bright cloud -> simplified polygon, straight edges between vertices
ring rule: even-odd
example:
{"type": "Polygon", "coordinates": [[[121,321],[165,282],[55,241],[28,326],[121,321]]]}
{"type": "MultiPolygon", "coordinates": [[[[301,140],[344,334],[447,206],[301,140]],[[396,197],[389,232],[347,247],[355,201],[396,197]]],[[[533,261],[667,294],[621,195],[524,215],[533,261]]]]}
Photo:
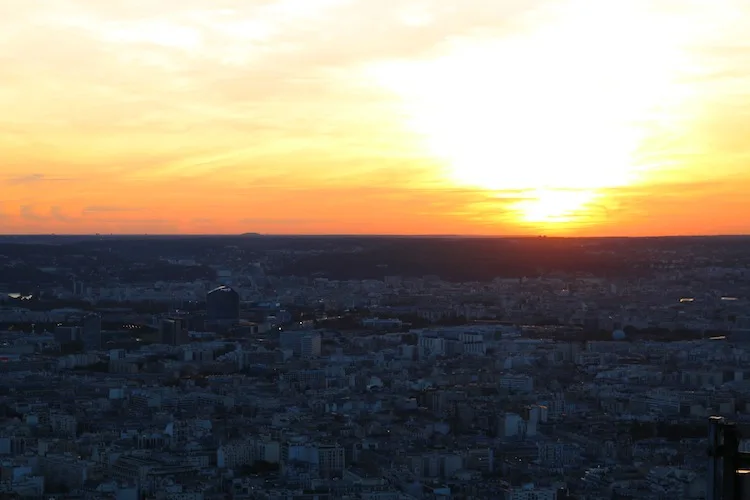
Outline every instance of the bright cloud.
{"type": "MultiPolygon", "coordinates": [[[[205,0],[61,0],[40,5],[24,0],[5,0],[0,6],[0,137],[3,159],[0,181],[4,215],[0,232],[86,230],[96,232],[153,230],[204,231],[210,219],[212,231],[294,230],[296,220],[302,232],[518,232],[563,219],[576,231],[650,233],[654,226],[632,207],[644,189],[655,194],[694,181],[729,187],[707,190],[700,203],[719,206],[744,195],[739,186],[749,179],[750,150],[744,132],[750,125],[750,44],[750,6],[744,1],[615,0],[606,7],[587,0],[205,0]],[[498,203],[498,192],[515,189],[538,199],[498,203]],[[562,157],[568,169],[539,169],[562,157]],[[135,207],[139,210],[90,210],[86,207],[135,207]],[[588,211],[576,227],[576,211],[588,211]],[[497,143],[497,134],[518,139],[497,143]],[[633,184],[644,184],[636,197],[633,184]]],[[[686,191],[684,200],[653,203],[653,218],[680,219],[672,208],[697,197],[686,191]]],[[[750,209],[735,207],[731,228],[742,228],[750,209]]],[[[679,232],[714,232],[707,220],[679,232]]]]}

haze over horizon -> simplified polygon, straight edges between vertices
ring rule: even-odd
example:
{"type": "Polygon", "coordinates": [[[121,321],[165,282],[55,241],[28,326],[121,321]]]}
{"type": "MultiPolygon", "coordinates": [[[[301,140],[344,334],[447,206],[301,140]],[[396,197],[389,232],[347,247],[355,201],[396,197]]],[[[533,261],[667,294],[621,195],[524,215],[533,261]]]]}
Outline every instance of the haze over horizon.
{"type": "Polygon", "coordinates": [[[378,234],[624,236],[750,234],[750,145],[745,138],[750,127],[750,3],[742,0],[691,1],[661,0],[535,0],[515,1],[453,0],[106,0],[56,0],[41,9],[24,0],[7,0],[0,5],[0,126],[0,234],[239,234],[378,234]]]}

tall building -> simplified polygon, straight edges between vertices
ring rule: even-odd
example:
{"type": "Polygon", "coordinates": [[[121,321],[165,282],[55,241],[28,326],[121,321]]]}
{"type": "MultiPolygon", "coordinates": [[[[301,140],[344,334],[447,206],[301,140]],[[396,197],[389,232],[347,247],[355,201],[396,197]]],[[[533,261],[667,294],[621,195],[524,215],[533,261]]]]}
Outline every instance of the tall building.
{"type": "Polygon", "coordinates": [[[85,351],[94,350],[98,350],[102,349],[102,330],[101,317],[97,314],[93,313],[87,315],[82,319],[80,329],[85,351]]]}
{"type": "Polygon", "coordinates": [[[708,454],[709,458],[706,493],[705,500],[746,500],[750,498],[750,474],[745,473],[750,467],[750,453],[739,450],[743,433],[737,423],[729,422],[724,418],[715,416],[709,418],[709,445],[708,454]]]}
{"type": "Polygon", "coordinates": [[[235,322],[239,320],[240,314],[240,298],[238,293],[232,288],[226,286],[222,286],[208,292],[206,300],[207,312],[207,321],[212,322],[235,322]]]}
{"type": "Polygon", "coordinates": [[[304,358],[310,358],[319,357],[321,354],[321,335],[316,332],[311,332],[302,336],[299,341],[299,355],[304,358]]]}
{"type": "Polygon", "coordinates": [[[84,295],[85,293],[85,285],[83,282],[74,280],[72,283],[72,289],[73,295],[77,296],[79,297],[84,295]]]}
{"type": "Polygon", "coordinates": [[[320,333],[313,331],[289,331],[280,333],[279,342],[280,348],[284,350],[289,350],[293,351],[294,355],[306,358],[312,358],[321,356],[321,337],[320,333]]]}
{"type": "Polygon", "coordinates": [[[81,339],[81,328],[76,326],[56,326],[54,333],[54,338],[57,343],[61,344],[65,344],[78,341],[81,339]]]}
{"type": "Polygon", "coordinates": [[[176,346],[187,343],[188,339],[188,333],[187,326],[184,319],[180,318],[165,318],[161,320],[160,329],[161,344],[176,346]]]}

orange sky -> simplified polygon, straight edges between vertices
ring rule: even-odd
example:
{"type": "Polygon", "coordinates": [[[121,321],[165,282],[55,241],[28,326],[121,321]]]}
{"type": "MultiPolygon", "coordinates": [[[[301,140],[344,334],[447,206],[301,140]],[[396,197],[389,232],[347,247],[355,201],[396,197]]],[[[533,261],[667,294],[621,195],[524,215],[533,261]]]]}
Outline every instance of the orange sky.
{"type": "Polygon", "coordinates": [[[750,3],[746,0],[249,0],[55,0],[41,4],[24,0],[3,0],[0,11],[0,233],[364,233],[630,235],[750,233],[750,3]]]}

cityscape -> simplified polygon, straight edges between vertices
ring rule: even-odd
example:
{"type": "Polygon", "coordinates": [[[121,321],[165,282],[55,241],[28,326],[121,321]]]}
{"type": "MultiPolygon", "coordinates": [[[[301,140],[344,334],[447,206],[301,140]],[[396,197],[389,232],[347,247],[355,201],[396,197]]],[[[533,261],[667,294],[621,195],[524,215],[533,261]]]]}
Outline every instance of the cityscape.
{"type": "Polygon", "coordinates": [[[0,500],[750,500],[750,0],[0,0],[0,500]]]}
{"type": "Polygon", "coordinates": [[[559,239],[555,238],[367,237],[279,237],[252,235],[200,237],[36,236],[0,237],[0,377],[2,498],[109,499],[367,499],[371,500],[468,499],[516,500],[713,498],[709,455],[709,418],[718,416],[741,425],[747,423],[750,346],[750,238],[559,239]]]}

